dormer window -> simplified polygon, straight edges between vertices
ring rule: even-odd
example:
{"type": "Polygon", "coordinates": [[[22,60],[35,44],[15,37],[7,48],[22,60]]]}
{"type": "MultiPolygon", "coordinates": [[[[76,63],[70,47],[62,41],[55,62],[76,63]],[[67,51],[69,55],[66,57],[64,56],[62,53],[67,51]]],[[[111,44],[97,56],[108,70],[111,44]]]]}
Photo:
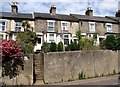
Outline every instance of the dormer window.
{"type": "Polygon", "coordinates": [[[95,31],[95,22],[89,22],[89,31],[90,33],[94,33],[95,31]]]}
{"type": "Polygon", "coordinates": [[[110,23],[106,23],[106,26],[107,32],[112,32],[112,24],[110,23]]]}

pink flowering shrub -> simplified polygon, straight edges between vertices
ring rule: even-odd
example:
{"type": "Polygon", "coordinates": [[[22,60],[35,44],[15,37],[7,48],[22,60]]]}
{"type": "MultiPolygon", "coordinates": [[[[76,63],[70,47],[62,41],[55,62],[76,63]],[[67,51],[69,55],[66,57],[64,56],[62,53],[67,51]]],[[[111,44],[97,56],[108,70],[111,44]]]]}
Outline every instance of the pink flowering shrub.
{"type": "Polygon", "coordinates": [[[0,39],[1,44],[0,45],[0,52],[2,55],[1,59],[0,59],[2,63],[2,75],[5,76],[10,76],[8,77],[12,78],[19,74],[19,72],[20,66],[23,70],[23,54],[20,49],[19,46],[19,42],[18,41],[10,40],[6,41],[8,40],[4,40],[0,39]]]}

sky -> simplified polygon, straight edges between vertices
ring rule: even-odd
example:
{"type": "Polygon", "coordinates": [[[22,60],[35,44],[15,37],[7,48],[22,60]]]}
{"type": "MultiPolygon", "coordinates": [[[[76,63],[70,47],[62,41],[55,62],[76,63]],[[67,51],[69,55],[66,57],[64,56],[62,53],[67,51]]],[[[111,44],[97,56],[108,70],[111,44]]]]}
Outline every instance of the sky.
{"type": "Polygon", "coordinates": [[[92,7],[94,16],[115,16],[116,11],[119,9],[120,9],[120,2],[118,6],[118,3],[120,0],[6,0],[2,1],[0,0],[0,6],[2,6],[2,9],[0,9],[0,13],[1,11],[4,12],[11,12],[11,8],[10,4],[12,4],[12,2],[18,2],[18,12],[21,13],[31,13],[35,12],[44,13],[49,13],[49,10],[51,5],[55,5],[57,7],[56,12],[59,14],[70,14],[70,13],[74,14],[78,14],[85,15],[86,8],[88,7],[92,7]]]}

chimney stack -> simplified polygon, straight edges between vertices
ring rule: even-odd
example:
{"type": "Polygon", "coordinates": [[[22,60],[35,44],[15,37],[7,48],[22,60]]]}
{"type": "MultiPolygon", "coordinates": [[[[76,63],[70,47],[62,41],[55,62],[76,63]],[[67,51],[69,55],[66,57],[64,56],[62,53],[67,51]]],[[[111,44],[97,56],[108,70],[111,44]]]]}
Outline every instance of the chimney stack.
{"type": "Polygon", "coordinates": [[[51,15],[55,15],[56,13],[56,6],[52,5],[50,9],[51,10],[49,10],[51,15]]]}
{"type": "Polygon", "coordinates": [[[89,16],[93,16],[93,11],[91,7],[88,7],[85,13],[85,14],[89,16]]]}
{"type": "Polygon", "coordinates": [[[115,15],[116,17],[120,17],[120,10],[118,10],[115,15]]]}
{"type": "Polygon", "coordinates": [[[120,0],[118,3],[118,10],[115,15],[116,17],[120,17],[120,0]]]}
{"type": "Polygon", "coordinates": [[[18,8],[16,4],[17,3],[13,3],[13,5],[11,5],[11,8],[12,14],[17,14],[18,12],[18,8]]]}

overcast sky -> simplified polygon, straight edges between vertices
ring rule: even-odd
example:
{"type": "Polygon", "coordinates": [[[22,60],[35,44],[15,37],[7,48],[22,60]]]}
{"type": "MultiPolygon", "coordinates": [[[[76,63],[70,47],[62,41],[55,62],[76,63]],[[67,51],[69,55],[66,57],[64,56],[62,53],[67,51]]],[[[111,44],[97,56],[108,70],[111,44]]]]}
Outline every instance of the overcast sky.
{"type": "Polygon", "coordinates": [[[118,9],[118,3],[120,0],[19,0],[21,1],[17,0],[4,0],[4,2],[3,0],[1,4],[0,2],[0,6],[2,6],[2,9],[0,9],[0,13],[2,11],[6,12],[10,12],[11,10],[10,4],[8,4],[14,1],[17,1],[18,3],[18,12],[25,13],[31,13],[36,12],[45,13],[49,13],[49,10],[51,5],[55,5],[57,8],[57,13],[60,14],[68,14],[72,13],[76,14],[80,14],[84,15],[85,13],[86,8],[88,7],[92,7],[93,11],[95,16],[114,16],[116,12],[118,9]]]}

